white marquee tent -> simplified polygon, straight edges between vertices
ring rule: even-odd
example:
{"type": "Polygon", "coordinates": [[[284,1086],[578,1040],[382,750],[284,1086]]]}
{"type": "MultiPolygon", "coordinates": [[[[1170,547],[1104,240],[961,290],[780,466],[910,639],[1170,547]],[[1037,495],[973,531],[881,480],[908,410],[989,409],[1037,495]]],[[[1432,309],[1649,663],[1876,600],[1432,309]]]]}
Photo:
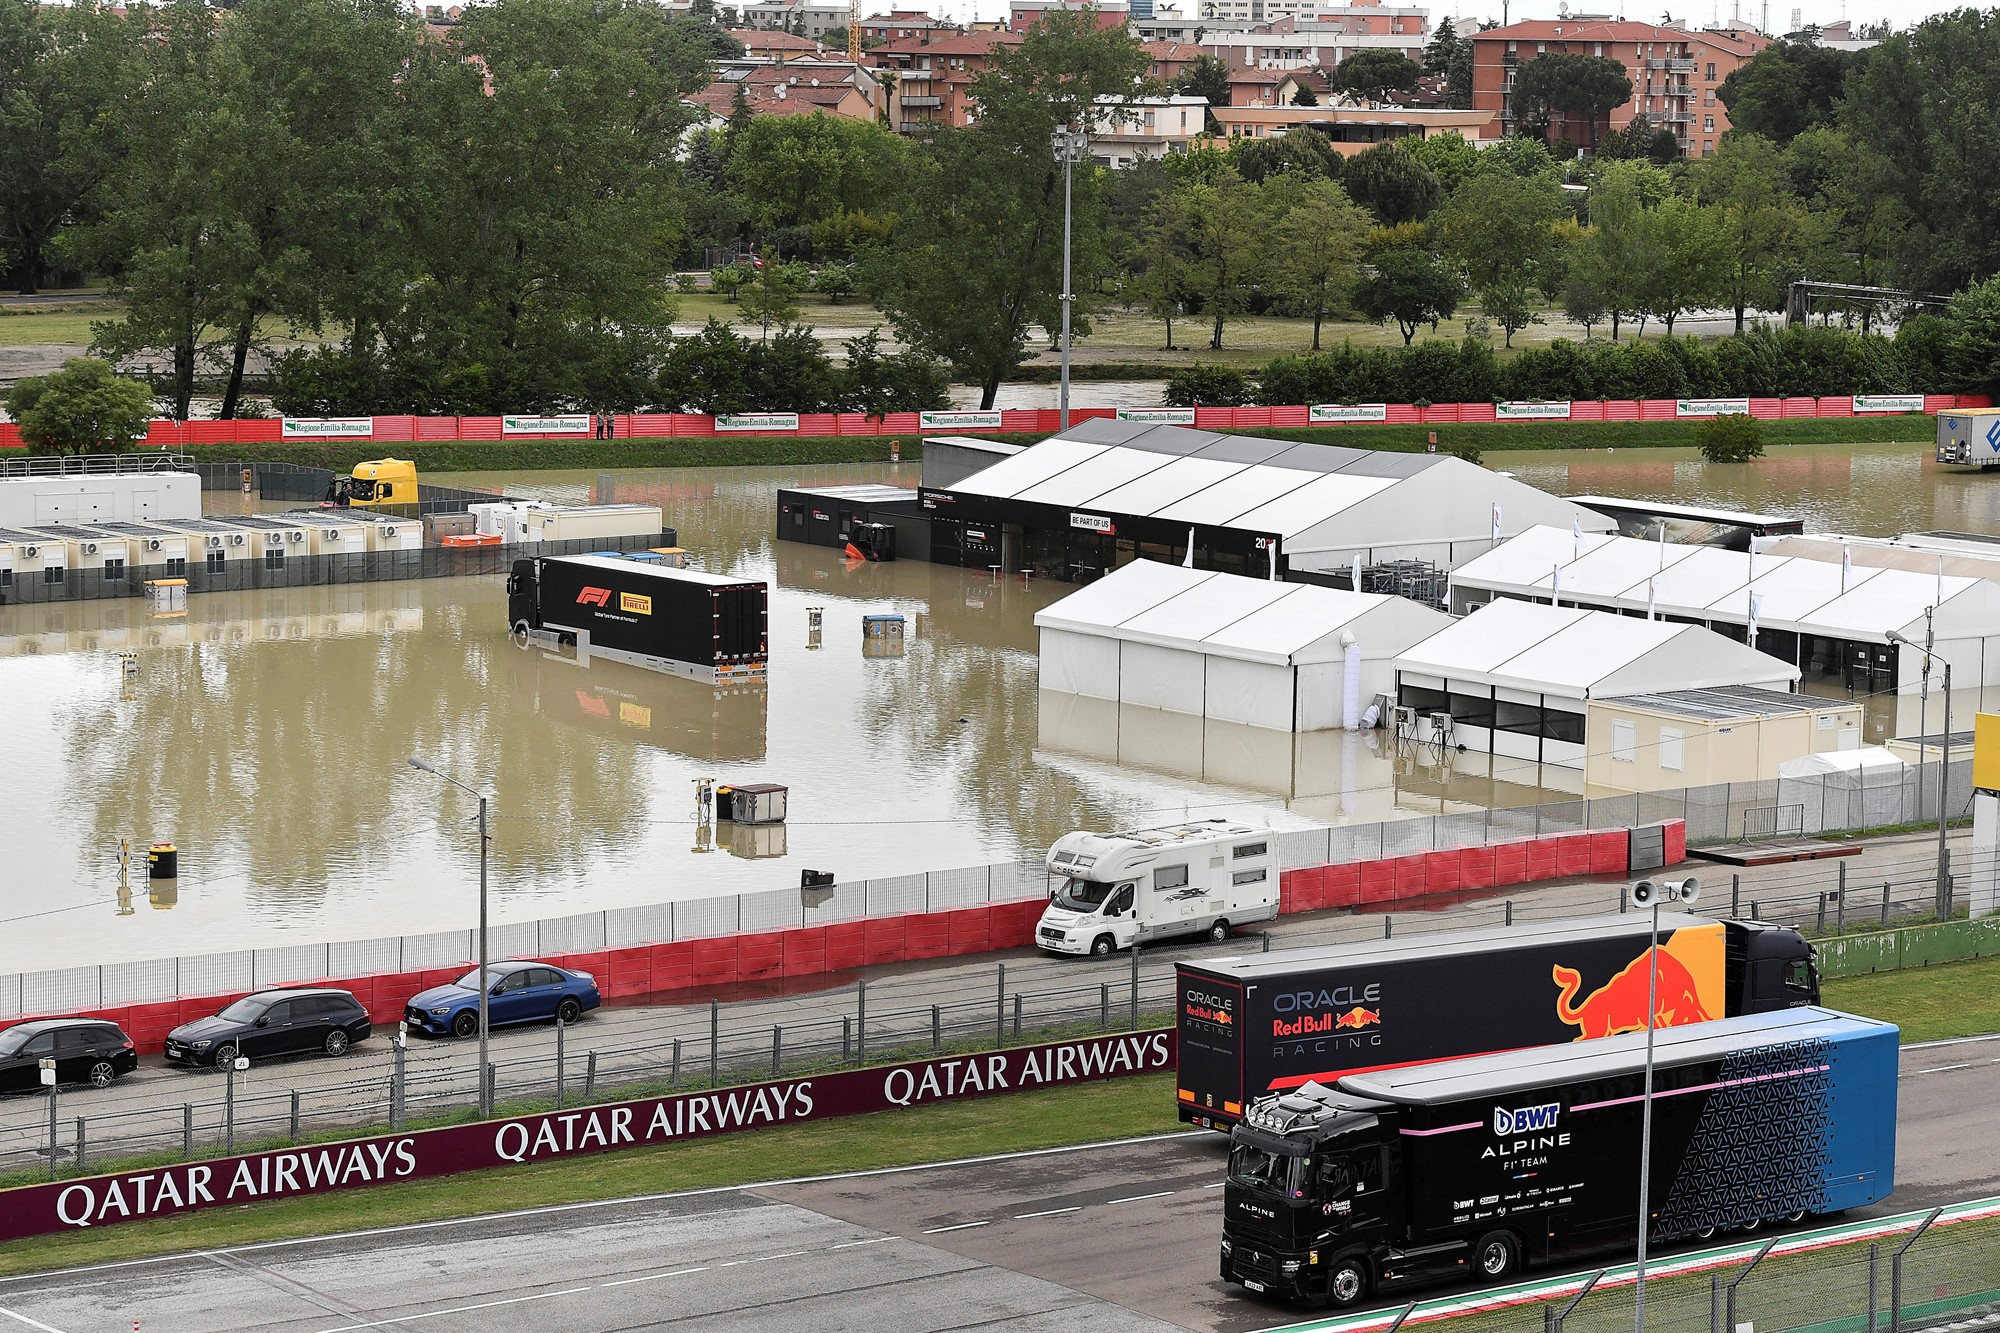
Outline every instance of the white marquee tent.
{"type": "Polygon", "coordinates": [[[1041,688],[1283,731],[1313,731],[1341,725],[1347,635],[1359,649],[1358,686],[1362,702],[1390,689],[1394,655],[1451,623],[1445,614],[1407,599],[1136,561],[1038,612],[1041,688]]]}

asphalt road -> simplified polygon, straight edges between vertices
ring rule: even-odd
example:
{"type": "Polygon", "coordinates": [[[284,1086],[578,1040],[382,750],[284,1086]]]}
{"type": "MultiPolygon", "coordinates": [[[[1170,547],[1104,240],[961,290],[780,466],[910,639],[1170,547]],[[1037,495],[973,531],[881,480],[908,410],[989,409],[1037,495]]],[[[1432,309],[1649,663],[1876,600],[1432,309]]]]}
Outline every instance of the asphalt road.
{"type": "MultiPolygon", "coordinates": [[[[927,1039],[932,1004],[939,1005],[946,1034],[993,1031],[998,964],[1007,968],[1003,1019],[1011,1025],[1013,996],[1020,994],[1026,1027],[1053,1020],[1095,1019],[1107,987],[1113,1023],[1122,1022],[1129,999],[1130,959],[1057,958],[1025,949],[737,988],[722,994],[721,1050],[767,1060],[774,1027],[783,1026],[782,1051],[838,1050],[842,1020],[859,1017],[856,981],[865,975],[870,1049],[927,1039]]],[[[285,1132],[297,1090],[303,1130],[376,1123],[386,1117],[392,1061],[386,1031],[339,1059],[299,1058],[258,1065],[237,1082],[239,1128],[261,1136],[285,1132]]],[[[123,1150],[173,1150],[183,1141],[184,1105],[192,1104],[198,1144],[221,1141],[223,1079],[172,1067],[151,1056],[136,1074],[107,1090],[68,1089],[59,1109],[67,1141],[78,1116],[90,1117],[87,1139],[94,1154],[123,1150]]],[[[580,1088],[589,1052],[598,1052],[601,1087],[667,1076],[675,1037],[684,1042],[684,1077],[705,1077],[709,1023],[707,999],[677,1004],[604,1007],[566,1034],[568,1087],[580,1088]]],[[[476,1094],[476,1043],[412,1040],[408,1062],[411,1113],[469,1104],[476,1094]]],[[[553,1085],[556,1038],[551,1026],[495,1031],[492,1042],[501,1098],[530,1091],[545,1095],[553,1085]]],[[[1577,879],[1512,891],[1517,920],[1613,910],[1625,880],[1577,879]]],[[[40,1094],[0,1098],[0,1169],[34,1165],[46,1142],[47,1108],[40,1094]]],[[[1855,883],[1922,875],[1935,846],[1926,834],[1871,841],[1863,855],[1845,859],[1855,883]]],[[[1381,917],[1325,912],[1284,918],[1265,927],[1274,948],[1379,936],[1381,917]]],[[[1744,896],[1793,901],[1834,879],[1836,867],[1825,861],[1754,868],[1743,873],[1744,896]]],[[[1147,950],[1142,959],[1142,1000],[1165,1008],[1175,961],[1263,947],[1259,932],[1222,947],[1201,942],[1147,950]]],[[[1488,898],[1395,915],[1396,934],[1494,924],[1505,912],[1504,899],[1488,898]]],[[[1729,876],[1712,867],[1690,867],[1720,889],[1710,897],[1726,912],[1729,876]]]]}
{"type": "MultiPolygon", "coordinates": [[[[70,1333],[140,1326],[144,1331],[265,1329],[317,1333],[406,1326],[467,1333],[514,1324],[590,1333],[667,1326],[701,1329],[942,1330],[994,1327],[1091,1333],[1244,1333],[1293,1320],[1298,1313],[1223,1286],[1214,1272],[1223,1139],[1192,1134],[981,1161],[558,1209],[191,1255],[0,1281],[0,1324],[70,1333]]],[[[1897,1192],[1870,1213],[1888,1214],[2000,1192],[2000,1126],[1989,1110],[2000,1097],[2000,1036],[1912,1049],[1904,1054],[1897,1192]]]]}

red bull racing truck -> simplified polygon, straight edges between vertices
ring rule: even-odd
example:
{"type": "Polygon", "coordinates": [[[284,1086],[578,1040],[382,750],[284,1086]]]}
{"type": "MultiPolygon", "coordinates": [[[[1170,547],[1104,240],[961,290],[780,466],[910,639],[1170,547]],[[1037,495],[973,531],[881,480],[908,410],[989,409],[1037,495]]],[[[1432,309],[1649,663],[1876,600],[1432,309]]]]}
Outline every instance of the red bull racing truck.
{"type": "MultiPolygon", "coordinates": [[[[1225,1195],[1220,1277],[1255,1291],[1343,1308],[1402,1286],[1440,1280],[1503,1281],[1526,1267],[1628,1249],[1637,1240],[1646,1040],[1643,1032],[1582,1043],[1442,1061],[1317,1082],[1258,1100],[1234,1128],[1225,1195]]],[[[1813,1007],[1676,1027],[1656,1033],[1647,1218],[1649,1244],[1802,1219],[1878,1202],[1893,1188],[1899,1034],[1895,1026],[1813,1007]]]]}
{"type": "Polygon", "coordinates": [[[1355,1074],[1471,1055],[1611,1036],[1646,1028],[1649,953],[1659,952],[1658,1025],[1663,1027],[1818,1004],[1819,985],[1811,947],[1796,930],[1764,923],[1663,913],[1654,939],[1650,912],[1420,935],[1396,939],[1248,954],[1181,963],[1178,970],[1178,1108],[1181,1121],[1224,1130],[1241,1118],[1245,1105],[1267,1094],[1355,1074]]]}

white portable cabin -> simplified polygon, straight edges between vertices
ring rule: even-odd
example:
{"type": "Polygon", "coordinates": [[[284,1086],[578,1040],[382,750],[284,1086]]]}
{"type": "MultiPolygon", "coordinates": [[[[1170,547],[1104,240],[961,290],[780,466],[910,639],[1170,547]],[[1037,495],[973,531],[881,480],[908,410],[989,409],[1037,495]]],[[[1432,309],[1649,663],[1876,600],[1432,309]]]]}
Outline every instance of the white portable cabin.
{"type": "Polygon", "coordinates": [[[131,562],[131,540],[124,536],[67,524],[47,524],[22,531],[49,544],[60,544],[64,549],[63,564],[93,580],[120,581],[126,577],[131,562]]]}
{"type": "Polygon", "coordinates": [[[166,518],[199,518],[202,512],[200,477],[194,473],[163,471],[0,477],[0,527],[14,529],[60,524],[73,525],[166,518]]]}
{"type": "Polygon", "coordinates": [[[291,516],[242,515],[229,518],[230,523],[252,532],[252,544],[259,558],[268,564],[281,564],[287,560],[303,558],[310,553],[309,530],[306,525],[291,520],[291,516]]]}
{"type": "Polygon", "coordinates": [[[1107,955],[1114,951],[1168,937],[1205,933],[1217,940],[1227,939],[1232,927],[1276,918],[1279,899],[1279,869],[1274,831],[1217,819],[1128,832],[1073,832],[1057,840],[1045,861],[1052,883],[1051,901],[1038,924],[1035,941],[1042,949],[1057,953],[1107,955]]]}
{"type": "MultiPolygon", "coordinates": [[[[359,520],[363,525],[368,551],[416,552],[422,549],[424,536],[422,520],[385,514],[349,511],[343,517],[359,520]]],[[[311,517],[313,510],[287,516],[302,518],[311,517]]]]}
{"type": "Polygon", "coordinates": [[[189,542],[188,558],[190,567],[222,565],[263,558],[263,542],[252,538],[262,536],[231,523],[210,519],[174,519],[155,521],[158,527],[184,534],[189,542]]]}
{"type": "Polygon", "coordinates": [[[17,585],[32,581],[59,584],[64,581],[69,559],[67,542],[40,536],[31,531],[16,529],[0,529],[0,593],[10,593],[17,585]]]}
{"type": "Polygon", "coordinates": [[[1588,700],[1753,684],[1789,691],[1800,676],[1796,667],[1698,626],[1503,598],[1472,613],[1397,657],[1396,709],[1390,720],[1399,740],[1581,770],[1585,761],[1588,700]]]}
{"type": "Polygon", "coordinates": [[[163,571],[170,576],[185,574],[191,540],[188,533],[154,524],[133,522],[107,522],[93,525],[93,531],[116,535],[127,540],[130,564],[140,569],[163,571]]]}
{"type": "Polygon", "coordinates": [[[476,504],[468,507],[475,515],[481,535],[499,535],[507,545],[562,541],[590,541],[629,536],[656,536],[664,530],[664,512],[658,505],[618,504],[583,506],[555,506],[538,500],[513,503],[476,504]]]}
{"type": "Polygon", "coordinates": [[[1284,731],[1314,731],[1343,726],[1345,713],[1392,689],[1394,656],[1449,625],[1449,616],[1409,599],[1139,561],[1124,566],[1037,613],[1041,689],[1284,731]],[[1356,680],[1346,680],[1351,646],[1356,680]]]}
{"type": "MultiPolygon", "coordinates": [[[[337,508],[320,511],[296,511],[283,517],[294,522],[305,535],[305,554],[319,556],[362,557],[370,550],[376,524],[337,508]]],[[[419,519],[402,519],[403,526],[420,529],[419,519]]]]}

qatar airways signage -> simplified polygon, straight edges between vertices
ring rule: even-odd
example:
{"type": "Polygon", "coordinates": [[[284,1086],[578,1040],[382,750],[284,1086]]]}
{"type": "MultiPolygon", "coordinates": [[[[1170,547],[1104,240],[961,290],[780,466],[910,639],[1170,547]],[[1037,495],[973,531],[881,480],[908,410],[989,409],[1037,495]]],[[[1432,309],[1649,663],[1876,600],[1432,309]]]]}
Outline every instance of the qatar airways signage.
{"type": "Polygon", "coordinates": [[[284,1198],[679,1141],[1016,1091],[1171,1070],[1175,1067],[1176,1033],[1153,1030],[720,1089],[331,1144],[297,1148],[0,1191],[0,1241],[284,1198]]]}

